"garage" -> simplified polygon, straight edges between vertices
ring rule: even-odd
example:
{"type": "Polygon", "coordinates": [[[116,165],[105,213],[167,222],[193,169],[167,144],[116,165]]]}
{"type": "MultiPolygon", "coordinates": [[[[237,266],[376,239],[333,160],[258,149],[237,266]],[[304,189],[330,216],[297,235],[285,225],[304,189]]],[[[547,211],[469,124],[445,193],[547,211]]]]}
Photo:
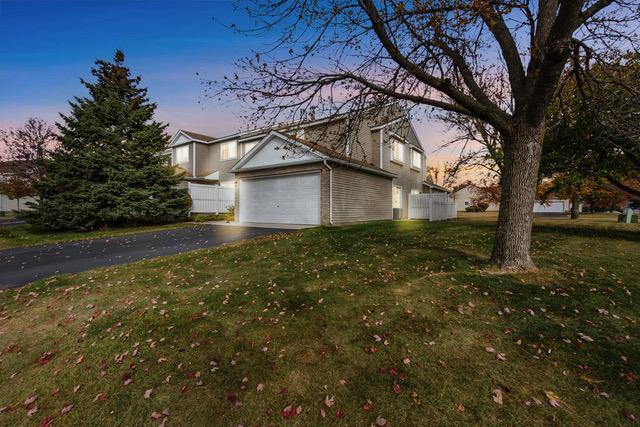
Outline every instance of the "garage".
{"type": "Polygon", "coordinates": [[[551,200],[542,204],[538,201],[535,202],[533,212],[536,213],[563,213],[568,209],[568,205],[565,209],[565,200],[551,200]]]}
{"type": "Polygon", "coordinates": [[[277,223],[288,224],[321,225],[321,181],[319,172],[284,175],[241,179],[239,183],[239,221],[249,223],[277,223]]]}

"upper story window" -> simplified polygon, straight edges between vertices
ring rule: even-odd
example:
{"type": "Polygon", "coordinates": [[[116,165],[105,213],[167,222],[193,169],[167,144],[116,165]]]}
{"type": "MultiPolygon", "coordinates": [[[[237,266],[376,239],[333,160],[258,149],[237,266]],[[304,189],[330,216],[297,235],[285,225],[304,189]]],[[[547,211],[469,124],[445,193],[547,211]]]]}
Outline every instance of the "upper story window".
{"type": "Polygon", "coordinates": [[[417,169],[421,169],[422,163],[422,157],[421,153],[416,150],[411,150],[411,167],[417,169]]]}
{"type": "Polygon", "coordinates": [[[176,148],[175,151],[175,163],[177,164],[181,164],[188,163],[189,161],[189,146],[184,145],[186,146],[181,146],[176,148]]]}
{"type": "Polygon", "coordinates": [[[391,149],[391,160],[404,163],[404,144],[401,142],[397,140],[393,140],[392,142],[391,149]]]}
{"type": "Polygon", "coordinates": [[[244,154],[246,154],[257,145],[257,142],[250,142],[244,144],[244,154]]]}
{"type": "Polygon", "coordinates": [[[235,159],[237,156],[237,141],[230,141],[228,142],[221,143],[220,148],[220,160],[224,161],[225,160],[235,159]]]}

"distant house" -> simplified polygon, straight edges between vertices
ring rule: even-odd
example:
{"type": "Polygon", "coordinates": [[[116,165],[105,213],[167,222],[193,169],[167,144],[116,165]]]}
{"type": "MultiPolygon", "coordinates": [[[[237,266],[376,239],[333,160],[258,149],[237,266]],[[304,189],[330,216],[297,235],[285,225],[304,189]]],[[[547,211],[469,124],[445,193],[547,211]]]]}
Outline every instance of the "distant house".
{"type": "MultiPolygon", "coordinates": [[[[465,211],[467,208],[475,205],[477,200],[481,197],[480,189],[475,185],[471,183],[467,183],[459,188],[451,194],[456,204],[456,211],[465,211]]],[[[489,203],[489,208],[488,206],[487,211],[499,211],[499,203],[489,203]]]]}
{"type": "MultiPolygon", "coordinates": [[[[451,194],[455,201],[457,211],[465,211],[467,207],[475,206],[481,197],[481,193],[478,187],[472,183],[466,183],[451,194]]],[[[545,201],[541,201],[537,200],[532,207],[533,212],[537,214],[561,214],[570,211],[571,205],[570,200],[558,199],[550,199],[545,201]]],[[[500,203],[490,203],[486,211],[499,211],[500,203]]]]}
{"type": "MultiPolygon", "coordinates": [[[[27,206],[27,202],[33,202],[36,200],[32,197],[23,197],[19,199],[11,199],[8,195],[0,193],[0,212],[8,212],[16,210],[30,210],[31,208],[27,206]]],[[[2,161],[0,164],[0,182],[6,181],[16,174],[24,172],[27,167],[26,162],[18,161],[2,161]]]]}
{"type": "Polygon", "coordinates": [[[448,191],[426,180],[426,159],[422,145],[408,118],[402,113],[378,117],[363,121],[356,130],[349,128],[349,114],[330,119],[315,119],[215,137],[183,130],[177,131],[168,148],[173,164],[184,170],[193,200],[195,194],[191,189],[202,190],[204,185],[232,190],[236,219],[241,222],[325,225],[408,217],[408,200],[410,194],[448,191]]]}

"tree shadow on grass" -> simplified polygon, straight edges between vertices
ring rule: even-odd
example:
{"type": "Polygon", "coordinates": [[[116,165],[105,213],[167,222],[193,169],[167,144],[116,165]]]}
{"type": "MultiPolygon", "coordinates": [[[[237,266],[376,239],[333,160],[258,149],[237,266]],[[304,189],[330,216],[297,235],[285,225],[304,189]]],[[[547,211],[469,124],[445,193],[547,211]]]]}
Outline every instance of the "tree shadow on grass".
{"type": "Polygon", "coordinates": [[[595,228],[586,226],[582,227],[578,226],[564,226],[542,225],[535,225],[533,229],[534,233],[542,233],[561,234],[588,238],[595,237],[636,242],[640,242],[640,230],[632,229],[627,230],[619,229],[609,229],[595,228]]]}

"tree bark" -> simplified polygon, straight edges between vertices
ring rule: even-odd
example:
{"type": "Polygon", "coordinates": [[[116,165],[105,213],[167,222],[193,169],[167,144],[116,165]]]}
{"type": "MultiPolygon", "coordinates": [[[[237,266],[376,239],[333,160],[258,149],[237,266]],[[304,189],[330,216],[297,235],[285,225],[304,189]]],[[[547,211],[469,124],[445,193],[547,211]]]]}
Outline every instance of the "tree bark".
{"type": "Polygon", "coordinates": [[[544,135],[544,122],[537,125],[516,124],[510,135],[505,138],[501,201],[491,261],[493,265],[505,270],[529,270],[535,267],[529,252],[531,237],[535,193],[544,135]]]}
{"type": "Polygon", "coordinates": [[[580,214],[580,209],[579,209],[581,198],[579,193],[575,191],[572,195],[571,200],[571,219],[578,219],[580,214]]]}

